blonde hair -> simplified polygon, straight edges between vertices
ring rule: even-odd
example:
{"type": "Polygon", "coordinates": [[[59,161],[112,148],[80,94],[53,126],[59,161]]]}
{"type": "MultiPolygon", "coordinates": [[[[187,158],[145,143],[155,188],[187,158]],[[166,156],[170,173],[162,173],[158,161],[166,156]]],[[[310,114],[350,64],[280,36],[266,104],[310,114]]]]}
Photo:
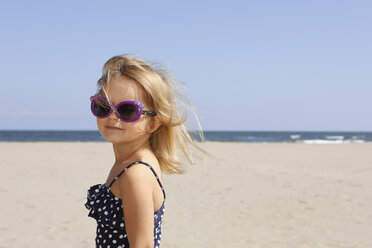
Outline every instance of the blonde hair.
{"type": "Polygon", "coordinates": [[[123,75],[139,83],[144,88],[146,100],[157,114],[157,117],[161,124],[159,128],[150,136],[150,144],[159,162],[161,170],[170,174],[176,173],[183,174],[184,170],[180,168],[181,163],[177,155],[177,150],[180,149],[191,164],[194,164],[192,153],[190,148],[192,147],[207,154],[202,148],[200,148],[192,138],[190,134],[198,136],[201,141],[205,141],[202,129],[196,113],[192,103],[179,89],[180,82],[176,80],[166,68],[160,64],[156,63],[151,66],[142,60],[128,55],[115,56],[110,59],[103,65],[102,76],[98,81],[98,94],[102,94],[102,90],[107,93],[104,87],[109,83],[110,79],[118,75],[123,75]],[[186,127],[187,112],[188,108],[193,114],[197,124],[197,128],[189,132],[186,127]],[[181,112],[182,107],[183,113],[181,112]]]}

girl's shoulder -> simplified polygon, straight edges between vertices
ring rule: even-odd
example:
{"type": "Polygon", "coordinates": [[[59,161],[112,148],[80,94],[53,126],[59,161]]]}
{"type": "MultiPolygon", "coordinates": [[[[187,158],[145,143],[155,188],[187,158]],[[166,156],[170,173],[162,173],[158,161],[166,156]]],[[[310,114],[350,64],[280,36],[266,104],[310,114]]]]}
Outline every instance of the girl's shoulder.
{"type": "Polygon", "coordinates": [[[159,164],[152,165],[147,161],[139,160],[132,163],[126,167],[125,173],[124,173],[118,178],[118,182],[117,186],[119,191],[120,191],[120,195],[137,194],[137,197],[140,190],[145,198],[145,191],[152,194],[156,191],[161,195],[160,189],[163,190],[163,184],[162,177],[159,164]]]}
{"type": "Polygon", "coordinates": [[[146,165],[149,167],[153,168],[160,178],[162,176],[160,175],[162,171],[161,170],[160,164],[158,160],[155,155],[156,154],[150,153],[146,154],[135,157],[132,161],[128,162],[126,162],[127,164],[122,166],[129,167],[127,166],[134,167],[139,164],[146,165]],[[132,165],[130,164],[135,163],[132,165]]]}
{"type": "Polygon", "coordinates": [[[141,157],[125,167],[127,168],[129,173],[131,174],[147,172],[146,174],[148,174],[154,176],[153,172],[150,171],[149,168],[152,169],[159,178],[162,179],[160,164],[156,158],[146,157],[141,157]],[[134,168],[129,170],[128,166],[129,167],[132,168],[132,167],[134,168]],[[134,169],[136,167],[139,169],[134,169]],[[152,173],[147,173],[150,172],[152,173]]]}

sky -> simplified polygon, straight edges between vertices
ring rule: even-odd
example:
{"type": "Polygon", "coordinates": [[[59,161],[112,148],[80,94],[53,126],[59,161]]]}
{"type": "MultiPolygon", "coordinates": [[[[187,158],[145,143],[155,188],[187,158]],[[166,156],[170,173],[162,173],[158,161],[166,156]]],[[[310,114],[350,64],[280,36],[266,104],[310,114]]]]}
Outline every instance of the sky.
{"type": "Polygon", "coordinates": [[[113,55],[130,54],[151,62],[159,62],[166,66],[178,80],[184,83],[184,92],[194,102],[203,130],[258,131],[372,131],[372,1],[330,1],[326,0],[302,1],[192,1],[69,1],[2,1],[0,5],[0,57],[1,87],[3,94],[1,98],[0,130],[97,130],[96,119],[91,113],[89,97],[95,93],[103,64],[113,55]]]}

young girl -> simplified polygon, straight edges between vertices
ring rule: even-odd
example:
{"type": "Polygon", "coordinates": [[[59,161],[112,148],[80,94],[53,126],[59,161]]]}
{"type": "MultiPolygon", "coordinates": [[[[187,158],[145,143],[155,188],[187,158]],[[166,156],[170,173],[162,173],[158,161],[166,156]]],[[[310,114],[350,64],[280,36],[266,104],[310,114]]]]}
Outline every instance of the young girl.
{"type": "MultiPolygon", "coordinates": [[[[107,61],[103,68],[103,75],[98,81],[98,89],[97,94],[91,97],[91,111],[97,118],[97,125],[100,133],[108,142],[112,143],[115,156],[115,161],[105,183],[91,186],[88,192],[88,198],[85,205],[89,211],[88,216],[95,218],[97,222],[96,237],[96,247],[121,247],[142,248],[159,247],[161,238],[161,225],[164,213],[166,196],[163,185],[162,172],[182,174],[183,170],[179,168],[180,163],[176,155],[178,147],[192,164],[192,160],[189,144],[201,150],[191,138],[185,127],[186,116],[179,111],[176,96],[180,96],[177,87],[177,83],[164,68],[155,68],[139,59],[127,56],[115,56],[107,61]]],[[[204,140],[200,129],[200,138],[204,140]]]]}

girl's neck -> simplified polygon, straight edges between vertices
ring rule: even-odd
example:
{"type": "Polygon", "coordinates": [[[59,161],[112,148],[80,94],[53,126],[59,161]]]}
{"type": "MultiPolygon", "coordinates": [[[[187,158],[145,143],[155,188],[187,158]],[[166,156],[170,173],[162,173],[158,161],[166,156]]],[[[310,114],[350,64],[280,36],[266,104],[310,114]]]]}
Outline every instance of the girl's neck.
{"type": "Polygon", "coordinates": [[[128,143],[124,144],[113,144],[113,148],[115,156],[115,165],[119,165],[123,163],[128,163],[137,160],[145,154],[146,154],[152,151],[149,140],[148,140],[144,142],[128,143]]]}

